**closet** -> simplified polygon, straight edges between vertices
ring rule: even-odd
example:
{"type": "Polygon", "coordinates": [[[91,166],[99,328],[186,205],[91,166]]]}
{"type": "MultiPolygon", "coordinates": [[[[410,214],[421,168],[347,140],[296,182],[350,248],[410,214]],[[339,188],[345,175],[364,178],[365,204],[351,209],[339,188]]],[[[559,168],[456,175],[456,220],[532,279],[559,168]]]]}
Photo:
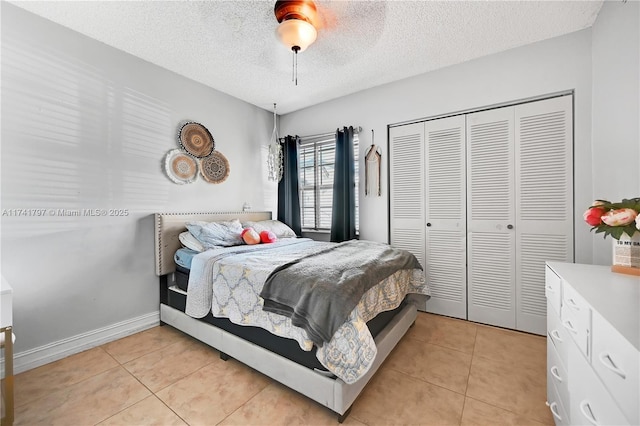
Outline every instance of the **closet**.
{"type": "Polygon", "coordinates": [[[390,244],[413,252],[423,266],[431,288],[431,298],[424,307],[425,311],[513,329],[542,334],[546,333],[545,260],[573,262],[573,127],[572,94],[552,98],[390,127],[389,132],[390,244]]]}

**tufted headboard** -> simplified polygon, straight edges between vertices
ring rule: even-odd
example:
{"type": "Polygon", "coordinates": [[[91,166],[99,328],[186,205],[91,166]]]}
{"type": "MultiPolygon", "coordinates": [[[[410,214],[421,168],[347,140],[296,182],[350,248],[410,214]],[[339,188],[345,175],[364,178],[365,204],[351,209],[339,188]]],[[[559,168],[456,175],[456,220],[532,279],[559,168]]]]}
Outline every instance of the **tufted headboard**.
{"type": "Polygon", "coordinates": [[[155,255],[156,275],[160,276],[168,274],[175,271],[174,253],[182,246],[178,237],[181,232],[186,231],[185,223],[189,221],[208,221],[206,222],[231,220],[238,218],[241,222],[250,221],[270,220],[273,214],[269,211],[246,211],[248,212],[196,213],[155,213],[155,255]]]}

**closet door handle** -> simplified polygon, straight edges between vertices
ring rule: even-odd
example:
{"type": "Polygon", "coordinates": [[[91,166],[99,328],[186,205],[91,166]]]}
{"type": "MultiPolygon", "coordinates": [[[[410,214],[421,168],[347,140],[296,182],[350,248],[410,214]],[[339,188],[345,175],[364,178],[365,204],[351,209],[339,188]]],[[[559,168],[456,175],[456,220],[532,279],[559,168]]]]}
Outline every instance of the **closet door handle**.
{"type": "Polygon", "coordinates": [[[431,227],[432,226],[431,223],[427,223],[426,225],[427,227],[431,227]]]}
{"type": "Polygon", "coordinates": [[[507,227],[507,229],[512,229],[515,227],[511,224],[508,224],[507,227]]]}
{"type": "Polygon", "coordinates": [[[604,352],[600,354],[599,359],[602,364],[607,368],[612,371],[623,379],[626,379],[626,374],[623,370],[616,366],[611,357],[608,353],[604,352]]]}

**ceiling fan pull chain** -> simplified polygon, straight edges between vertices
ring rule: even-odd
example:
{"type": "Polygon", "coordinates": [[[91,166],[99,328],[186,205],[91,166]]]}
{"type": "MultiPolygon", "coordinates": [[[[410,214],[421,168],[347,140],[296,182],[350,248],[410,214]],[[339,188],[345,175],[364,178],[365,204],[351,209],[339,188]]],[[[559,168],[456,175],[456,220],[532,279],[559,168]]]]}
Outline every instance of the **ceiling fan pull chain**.
{"type": "Polygon", "coordinates": [[[297,55],[298,51],[296,50],[294,54],[295,66],[295,84],[297,87],[298,79],[298,68],[297,55]]]}

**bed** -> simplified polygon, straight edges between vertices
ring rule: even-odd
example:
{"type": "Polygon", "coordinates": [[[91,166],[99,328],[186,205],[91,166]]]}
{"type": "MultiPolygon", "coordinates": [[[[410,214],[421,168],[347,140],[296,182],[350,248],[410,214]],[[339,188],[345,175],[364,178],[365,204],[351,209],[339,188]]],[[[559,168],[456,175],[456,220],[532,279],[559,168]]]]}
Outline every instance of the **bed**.
{"type": "MultiPolygon", "coordinates": [[[[230,212],[226,213],[159,213],[155,215],[156,272],[160,282],[160,323],[170,325],[217,349],[223,359],[232,357],[312,399],[337,413],[339,423],[345,419],[354,401],[395,346],[414,322],[417,314],[416,306],[420,297],[424,298],[428,292],[423,275],[420,290],[406,290],[410,280],[415,287],[417,269],[400,271],[372,286],[358,302],[359,308],[377,291],[388,291],[389,282],[405,291],[395,305],[389,305],[375,316],[357,315],[355,308],[331,339],[315,344],[311,336],[315,333],[293,325],[294,319],[252,308],[244,313],[240,319],[233,319],[233,315],[222,315],[223,307],[216,308],[216,296],[211,297],[194,309],[196,296],[207,285],[197,286],[199,275],[210,276],[212,268],[224,268],[229,276],[223,277],[229,282],[237,275],[250,275],[245,272],[234,273],[235,264],[264,257],[284,259],[293,251],[316,254],[315,243],[299,239],[279,242],[267,247],[239,247],[231,254],[210,250],[195,257],[198,261],[197,276],[191,278],[189,265],[177,266],[174,257],[182,247],[178,236],[186,230],[186,223],[194,221],[210,222],[237,219],[243,222],[271,220],[271,212],[230,212]],[[270,315],[270,324],[243,323],[243,318],[259,315],[270,315]],[[345,354],[345,347],[358,347],[354,354],[345,354]],[[263,249],[269,249],[269,256],[261,253],[263,249]],[[203,275],[203,265],[209,265],[203,275]],[[272,318],[278,318],[274,327],[272,318]]],[[[256,268],[250,273],[260,277],[260,268],[256,268]]]]}

